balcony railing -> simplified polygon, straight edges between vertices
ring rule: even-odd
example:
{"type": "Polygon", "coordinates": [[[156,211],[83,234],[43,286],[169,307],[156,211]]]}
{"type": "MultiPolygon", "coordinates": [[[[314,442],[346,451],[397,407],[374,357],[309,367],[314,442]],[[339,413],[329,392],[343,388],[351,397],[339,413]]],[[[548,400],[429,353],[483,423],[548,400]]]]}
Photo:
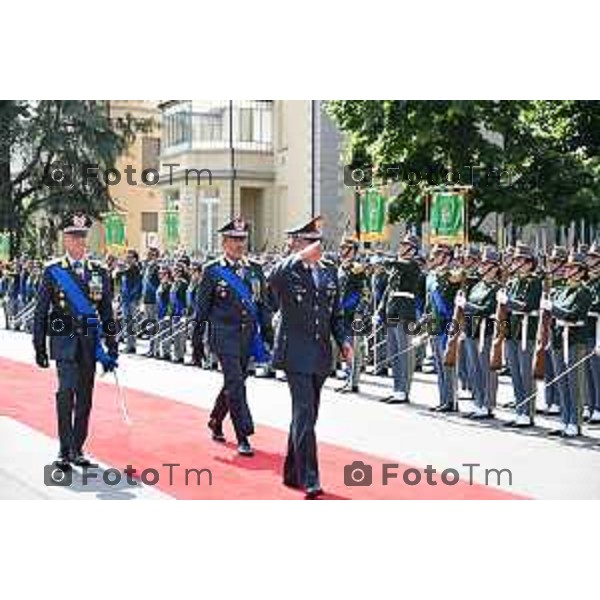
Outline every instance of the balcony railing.
{"type": "Polygon", "coordinates": [[[185,101],[170,103],[163,108],[162,121],[162,154],[193,150],[226,150],[232,147],[236,150],[259,152],[272,152],[273,118],[273,102],[264,100],[249,100],[247,101],[185,101]]]}

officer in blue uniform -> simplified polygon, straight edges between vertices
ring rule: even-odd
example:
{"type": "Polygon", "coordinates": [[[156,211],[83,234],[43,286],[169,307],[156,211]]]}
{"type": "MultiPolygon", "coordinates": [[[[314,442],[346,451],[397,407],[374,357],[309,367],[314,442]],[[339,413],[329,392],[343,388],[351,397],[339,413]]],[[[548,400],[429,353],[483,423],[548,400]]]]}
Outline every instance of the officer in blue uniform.
{"type": "Polygon", "coordinates": [[[284,469],[284,485],[305,490],[307,498],[312,499],[322,494],[319,476],[315,430],[320,401],[321,389],[331,369],[332,357],[331,336],[335,339],[346,361],[351,362],[353,357],[352,344],[345,331],[337,269],[333,263],[321,259],[321,242],[320,218],[315,218],[305,225],[286,231],[290,237],[290,255],[273,268],[269,280],[281,318],[277,327],[274,352],[274,367],[285,371],[292,398],[292,418],[288,441],[288,449],[284,469]]]}
{"type": "Polygon", "coordinates": [[[237,217],[218,231],[222,234],[223,256],[205,265],[198,291],[195,317],[198,324],[209,322],[209,343],[221,365],[224,377],[224,384],[211,413],[208,426],[215,441],[225,441],[221,424],[229,411],[238,443],[238,454],[251,457],[254,453],[248,439],[254,432],[254,425],[247,401],[245,384],[250,356],[260,362],[268,359],[266,347],[272,343],[271,321],[272,309],[267,284],[262,268],[258,262],[252,261],[244,256],[249,230],[248,224],[237,217]]]}
{"type": "Polygon", "coordinates": [[[42,275],[34,317],[33,340],[37,366],[48,369],[47,337],[50,336],[50,358],[56,361],[58,384],[56,400],[60,449],[56,466],[67,471],[71,463],[77,466],[89,466],[90,462],[82,452],[88,433],[88,426],[92,403],[96,361],[100,361],[106,372],[116,368],[117,344],[115,335],[116,331],[112,308],[112,298],[108,273],[100,264],[86,258],[86,236],[91,226],[91,219],[84,214],[76,213],[65,217],[62,226],[66,254],[61,258],[46,264],[42,275]],[[96,311],[101,321],[96,328],[90,324],[89,317],[95,316],[87,308],[96,311]],[[78,299],[83,299],[87,309],[82,311],[78,299]],[[104,338],[108,353],[102,345],[101,338],[104,338]]]}

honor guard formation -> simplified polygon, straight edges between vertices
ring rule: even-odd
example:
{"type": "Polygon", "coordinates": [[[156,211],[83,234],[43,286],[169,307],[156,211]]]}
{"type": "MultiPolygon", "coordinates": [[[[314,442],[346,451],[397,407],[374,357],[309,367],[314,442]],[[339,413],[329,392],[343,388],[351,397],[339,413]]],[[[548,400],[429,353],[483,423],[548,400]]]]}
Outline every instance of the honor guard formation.
{"type": "Polygon", "coordinates": [[[56,464],[62,469],[89,464],[84,452],[92,403],[96,362],[111,373],[118,369],[118,353],[140,353],[149,359],[165,360],[222,373],[223,383],[208,422],[209,434],[217,444],[225,441],[223,421],[231,418],[239,455],[252,458],[254,425],[247,398],[246,377],[275,377],[288,383],[292,412],[283,484],[304,490],[308,499],[321,495],[315,432],[322,387],[328,377],[340,378],[339,393],[360,394],[361,377],[389,378],[390,394],[382,401],[392,404],[412,403],[411,384],[415,370],[433,373],[437,383],[437,413],[455,413],[472,420],[495,419],[499,376],[510,379],[514,396],[507,407],[515,412],[507,427],[531,428],[540,413],[552,419],[556,427],[547,433],[570,438],[581,435],[583,423],[600,424],[600,244],[571,248],[556,246],[542,253],[519,241],[512,247],[433,245],[425,257],[419,237],[409,233],[401,239],[396,252],[365,248],[353,237],[344,237],[335,252],[325,252],[320,217],[287,231],[288,245],[282,253],[247,254],[247,242],[251,225],[238,217],[220,228],[222,254],[192,259],[184,250],[172,255],[151,247],[142,260],[132,248],[123,257],[107,256],[95,261],[87,253],[86,236],[92,222],[86,214],[68,214],[62,225],[65,254],[44,264],[26,257],[0,264],[0,294],[4,328],[31,333],[38,366],[46,369],[54,359],[58,377],[56,401],[60,448],[56,464]]]}

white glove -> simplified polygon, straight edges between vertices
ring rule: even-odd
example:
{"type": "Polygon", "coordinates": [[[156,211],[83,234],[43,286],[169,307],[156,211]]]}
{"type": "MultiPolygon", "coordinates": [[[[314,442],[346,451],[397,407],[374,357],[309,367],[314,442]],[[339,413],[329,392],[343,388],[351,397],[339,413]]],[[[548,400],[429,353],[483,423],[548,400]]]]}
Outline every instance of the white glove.
{"type": "Polygon", "coordinates": [[[456,297],[455,301],[456,305],[460,308],[464,308],[467,302],[466,296],[462,294],[458,294],[456,297]]]}
{"type": "Polygon", "coordinates": [[[595,354],[598,356],[600,356],[600,346],[596,346],[595,349],[595,354]]]}
{"type": "Polygon", "coordinates": [[[540,303],[540,308],[545,311],[551,311],[552,309],[553,304],[551,300],[547,298],[543,298],[540,303]]]}
{"type": "Polygon", "coordinates": [[[505,290],[499,290],[496,295],[496,299],[499,304],[506,304],[508,301],[508,296],[505,290]]]}

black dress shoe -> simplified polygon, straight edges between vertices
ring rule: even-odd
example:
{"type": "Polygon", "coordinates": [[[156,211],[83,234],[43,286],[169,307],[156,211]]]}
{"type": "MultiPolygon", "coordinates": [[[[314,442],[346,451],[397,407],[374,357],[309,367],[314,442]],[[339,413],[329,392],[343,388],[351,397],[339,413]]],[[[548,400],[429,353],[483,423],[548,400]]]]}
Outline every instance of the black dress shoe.
{"type": "Polygon", "coordinates": [[[93,464],[92,463],[84,454],[80,452],[81,453],[76,453],[72,460],[72,464],[78,467],[89,467],[93,464]]]}
{"type": "Polygon", "coordinates": [[[64,472],[71,470],[71,456],[68,454],[63,454],[61,453],[53,463],[57,468],[64,472]]]}
{"type": "Polygon", "coordinates": [[[242,456],[246,456],[249,457],[254,456],[254,452],[248,440],[244,439],[238,443],[238,454],[242,456]]]}
{"type": "Polygon", "coordinates": [[[309,500],[313,500],[324,494],[324,491],[319,487],[306,488],[305,499],[309,500]]]}
{"type": "Polygon", "coordinates": [[[208,427],[211,432],[212,436],[212,440],[217,442],[224,443],[226,440],[222,429],[222,425],[217,423],[211,419],[208,424],[208,427]]]}
{"type": "Polygon", "coordinates": [[[439,412],[443,413],[456,412],[456,410],[453,405],[446,404],[444,404],[433,408],[434,413],[435,412],[439,412]]]}

